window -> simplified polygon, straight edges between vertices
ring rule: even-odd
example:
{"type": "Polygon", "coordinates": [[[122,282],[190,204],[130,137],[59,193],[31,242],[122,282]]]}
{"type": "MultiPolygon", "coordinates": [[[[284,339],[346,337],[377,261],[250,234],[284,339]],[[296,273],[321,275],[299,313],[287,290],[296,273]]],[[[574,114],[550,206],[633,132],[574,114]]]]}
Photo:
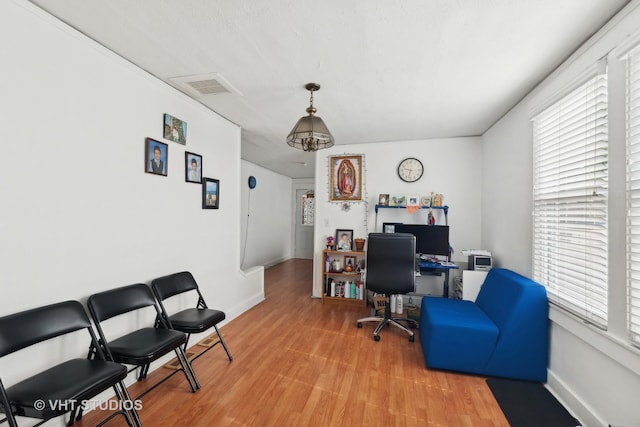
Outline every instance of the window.
{"type": "Polygon", "coordinates": [[[628,307],[627,314],[630,340],[633,345],[640,347],[640,46],[631,51],[627,56],[627,97],[626,101],[627,109],[627,187],[626,191],[627,199],[627,302],[628,307]]]}
{"type": "Polygon", "coordinates": [[[608,227],[607,211],[608,191],[608,127],[606,66],[603,62],[597,65],[578,83],[533,117],[533,185],[533,275],[535,280],[545,285],[551,302],[603,329],[607,329],[608,227]]]}

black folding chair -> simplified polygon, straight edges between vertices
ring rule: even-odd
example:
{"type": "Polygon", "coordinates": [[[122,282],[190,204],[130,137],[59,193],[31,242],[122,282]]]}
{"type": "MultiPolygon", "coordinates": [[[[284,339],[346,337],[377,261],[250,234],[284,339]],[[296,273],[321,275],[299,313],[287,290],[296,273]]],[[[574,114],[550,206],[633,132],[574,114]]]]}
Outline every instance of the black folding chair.
{"type": "Polygon", "coordinates": [[[213,309],[209,309],[193,276],[190,272],[185,271],[157,278],[152,281],[152,289],[160,305],[163,317],[173,329],[186,333],[188,337],[184,345],[185,352],[190,334],[203,332],[213,327],[218,335],[219,340],[213,345],[195,356],[192,361],[198,358],[219,343],[223,346],[230,361],[234,360],[217,326],[217,325],[227,317],[223,311],[213,309]],[[192,292],[197,298],[197,303],[195,308],[188,308],[180,311],[170,316],[165,307],[164,301],[172,297],[187,292],[192,292]]]}
{"type": "Polygon", "coordinates": [[[183,372],[193,392],[199,389],[200,385],[183,350],[183,346],[187,339],[186,334],[169,328],[162,318],[161,312],[149,287],[144,284],[134,284],[91,295],[88,300],[88,307],[97,328],[101,343],[108,358],[113,361],[132,366],[129,372],[139,368],[138,381],[146,378],[151,363],[168,353],[174,351],[181,367],[146,390],[135,399],[140,398],[161,384],[179,371],[183,372]],[[147,327],[136,330],[111,341],[107,339],[102,326],[102,322],[117,316],[147,307],[155,308],[156,317],[160,322],[158,327],[147,327]]]}
{"type": "Polygon", "coordinates": [[[81,418],[83,404],[109,388],[113,388],[119,401],[120,410],[113,413],[97,425],[102,425],[119,414],[125,416],[128,426],[141,426],[138,414],[123,382],[127,375],[127,368],[121,364],[106,360],[105,355],[100,348],[88,317],[82,305],[76,301],[66,301],[29,310],[6,316],[0,318],[0,358],[33,345],[83,329],[89,332],[91,339],[91,349],[87,358],[76,358],[68,360],[16,383],[6,389],[0,379],[0,410],[7,415],[1,422],[7,421],[11,427],[18,427],[16,416],[20,416],[41,419],[40,425],[53,418],[70,413],[69,425],[81,418]]]}

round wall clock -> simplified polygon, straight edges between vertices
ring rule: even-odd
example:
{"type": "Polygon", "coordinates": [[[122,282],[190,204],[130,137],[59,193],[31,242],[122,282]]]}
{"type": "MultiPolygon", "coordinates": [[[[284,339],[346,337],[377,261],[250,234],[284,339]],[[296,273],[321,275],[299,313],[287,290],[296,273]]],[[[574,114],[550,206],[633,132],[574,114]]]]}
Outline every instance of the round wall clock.
{"type": "Polygon", "coordinates": [[[250,189],[254,189],[256,186],[257,182],[255,176],[250,176],[248,179],[248,185],[250,189]]]}
{"type": "Polygon", "coordinates": [[[421,161],[415,158],[406,158],[399,163],[398,170],[398,174],[399,178],[406,182],[415,182],[419,180],[422,176],[424,171],[424,167],[421,161]]]}

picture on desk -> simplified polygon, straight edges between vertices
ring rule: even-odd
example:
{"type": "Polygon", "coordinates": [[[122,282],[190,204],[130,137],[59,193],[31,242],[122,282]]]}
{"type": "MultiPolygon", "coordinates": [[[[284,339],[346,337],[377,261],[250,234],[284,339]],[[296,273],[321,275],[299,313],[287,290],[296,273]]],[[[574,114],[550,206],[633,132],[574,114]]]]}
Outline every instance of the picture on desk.
{"type": "Polygon", "coordinates": [[[395,233],[395,228],[397,225],[401,225],[403,223],[396,223],[384,222],[383,225],[382,232],[385,233],[395,233]]]}

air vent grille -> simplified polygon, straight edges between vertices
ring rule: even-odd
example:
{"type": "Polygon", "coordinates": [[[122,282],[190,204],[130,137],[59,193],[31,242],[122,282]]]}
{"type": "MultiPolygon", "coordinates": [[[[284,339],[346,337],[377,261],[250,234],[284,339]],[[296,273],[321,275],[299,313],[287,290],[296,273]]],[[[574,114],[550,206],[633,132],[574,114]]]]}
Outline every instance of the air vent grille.
{"type": "Polygon", "coordinates": [[[184,92],[196,98],[209,96],[213,96],[225,94],[233,94],[239,96],[243,95],[234,87],[219,73],[208,73],[205,74],[185,76],[169,78],[170,81],[177,87],[184,92]]]}
{"type": "Polygon", "coordinates": [[[214,79],[205,80],[185,82],[201,94],[204,95],[226,93],[230,92],[226,87],[221,84],[218,80],[214,79]]]}

